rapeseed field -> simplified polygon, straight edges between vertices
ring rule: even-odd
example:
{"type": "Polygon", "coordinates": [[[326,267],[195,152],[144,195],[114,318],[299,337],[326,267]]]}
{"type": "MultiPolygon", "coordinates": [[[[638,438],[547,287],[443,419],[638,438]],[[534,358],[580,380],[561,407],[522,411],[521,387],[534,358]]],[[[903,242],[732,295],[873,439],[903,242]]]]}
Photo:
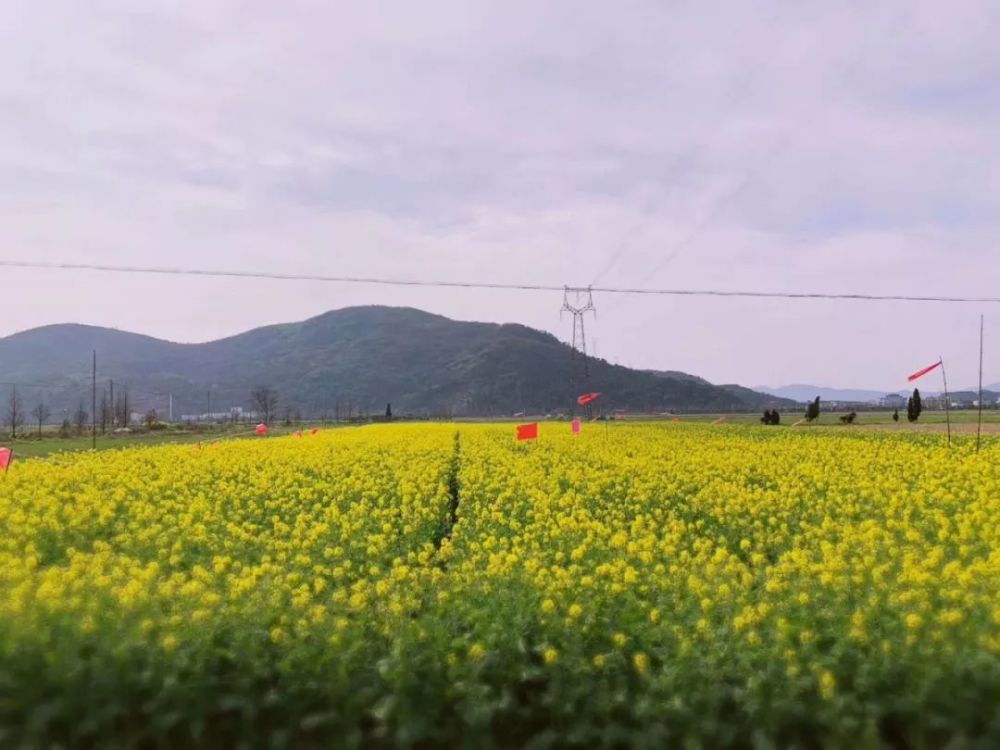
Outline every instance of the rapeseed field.
{"type": "Polygon", "coordinates": [[[977,456],[966,443],[949,449],[930,436],[732,426],[657,424],[593,427],[574,437],[566,424],[542,424],[538,443],[515,443],[510,425],[385,425],[285,438],[84,454],[16,464],[0,482],[0,740],[2,746],[523,746],[944,746],[1000,746],[1000,445],[990,442],[977,456]]]}

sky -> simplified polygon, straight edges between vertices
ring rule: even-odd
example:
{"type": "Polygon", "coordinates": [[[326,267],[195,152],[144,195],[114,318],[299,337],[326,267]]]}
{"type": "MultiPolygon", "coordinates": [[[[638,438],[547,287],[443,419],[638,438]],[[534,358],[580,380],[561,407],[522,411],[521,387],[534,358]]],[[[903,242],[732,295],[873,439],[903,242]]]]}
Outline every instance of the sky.
{"type": "MultiPolygon", "coordinates": [[[[491,2],[64,1],[6,0],[0,20],[0,259],[558,285],[930,295],[1000,296],[1000,5],[990,0],[941,2],[491,2]]],[[[596,293],[597,318],[587,320],[588,347],[620,365],[689,371],[712,381],[749,385],[802,383],[897,390],[908,373],[943,356],[956,386],[976,383],[980,313],[986,315],[986,382],[1000,381],[1000,306],[619,296],[596,293]]],[[[559,317],[560,293],[376,287],[338,284],[175,278],[0,268],[4,288],[0,336],[50,323],[83,321],[183,341],[203,341],[356,304],[408,305],[459,319],[524,323],[569,339],[571,320],[559,317]]]]}

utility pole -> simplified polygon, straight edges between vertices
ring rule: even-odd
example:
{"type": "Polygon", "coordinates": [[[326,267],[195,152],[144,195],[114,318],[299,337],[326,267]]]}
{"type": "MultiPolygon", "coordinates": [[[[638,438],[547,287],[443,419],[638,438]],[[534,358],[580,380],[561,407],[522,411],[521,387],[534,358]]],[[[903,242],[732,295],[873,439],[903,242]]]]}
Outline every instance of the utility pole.
{"type": "Polygon", "coordinates": [[[939,357],[939,362],[940,360],[943,381],[945,401],[945,405],[947,429],[947,441],[949,448],[951,445],[951,435],[950,412],[950,398],[948,390],[946,374],[943,357],[939,357]]]}
{"type": "Polygon", "coordinates": [[[92,377],[92,449],[96,449],[96,379],[97,361],[96,348],[93,352],[92,377]]]}
{"type": "Polygon", "coordinates": [[[564,312],[573,315],[573,331],[570,372],[570,386],[577,390],[589,379],[589,365],[587,357],[587,349],[585,327],[585,315],[589,312],[593,314],[596,320],[596,309],[592,297],[592,291],[590,287],[565,287],[564,296],[563,304],[560,310],[560,318],[564,312]]]}
{"type": "Polygon", "coordinates": [[[211,421],[212,408],[211,407],[211,389],[209,388],[207,392],[207,406],[206,419],[211,421]]]}
{"type": "Polygon", "coordinates": [[[981,314],[980,327],[979,373],[978,396],[978,414],[977,429],[976,452],[979,452],[981,445],[982,417],[983,417],[983,378],[984,326],[984,316],[981,314]]]}

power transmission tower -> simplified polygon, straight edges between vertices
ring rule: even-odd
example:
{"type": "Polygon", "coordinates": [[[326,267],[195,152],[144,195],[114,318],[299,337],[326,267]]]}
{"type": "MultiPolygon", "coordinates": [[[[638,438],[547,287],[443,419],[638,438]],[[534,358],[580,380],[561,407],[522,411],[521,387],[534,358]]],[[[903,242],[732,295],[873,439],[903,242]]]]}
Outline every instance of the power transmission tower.
{"type": "Polygon", "coordinates": [[[573,332],[571,356],[570,383],[575,388],[585,383],[589,377],[589,369],[585,329],[585,315],[589,312],[593,314],[596,320],[596,308],[593,302],[591,287],[564,287],[564,297],[563,304],[560,310],[560,318],[564,312],[573,315],[573,332]]]}

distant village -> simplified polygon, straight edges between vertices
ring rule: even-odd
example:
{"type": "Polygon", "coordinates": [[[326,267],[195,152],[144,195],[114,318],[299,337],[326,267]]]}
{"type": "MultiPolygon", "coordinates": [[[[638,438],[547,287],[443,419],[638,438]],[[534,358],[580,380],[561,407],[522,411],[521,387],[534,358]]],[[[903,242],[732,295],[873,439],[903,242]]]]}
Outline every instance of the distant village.
{"type": "MultiPolygon", "coordinates": [[[[963,391],[956,393],[949,394],[949,407],[957,409],[979,408],[979,400],[976,393],[963,391]]],[[[897,393],[893,393],[884,395],[878,402],[879,407],[890,409],[901,409],[906,407],[908,396],[897,393]]],[[[945,401],[942,395],[923,396],[923,404],[926,409],[933,410],[940,410],[945,408],[945,401]]],[[[1000,406],[1000,394],[984,391],[983,408],[992,408],[1000,406]]],[[[832,408],[836,408],[841,402],[827,401],[827,405],[832,408]]],[[[841,405],[850,405],[847,401],[841,405]]]]}

